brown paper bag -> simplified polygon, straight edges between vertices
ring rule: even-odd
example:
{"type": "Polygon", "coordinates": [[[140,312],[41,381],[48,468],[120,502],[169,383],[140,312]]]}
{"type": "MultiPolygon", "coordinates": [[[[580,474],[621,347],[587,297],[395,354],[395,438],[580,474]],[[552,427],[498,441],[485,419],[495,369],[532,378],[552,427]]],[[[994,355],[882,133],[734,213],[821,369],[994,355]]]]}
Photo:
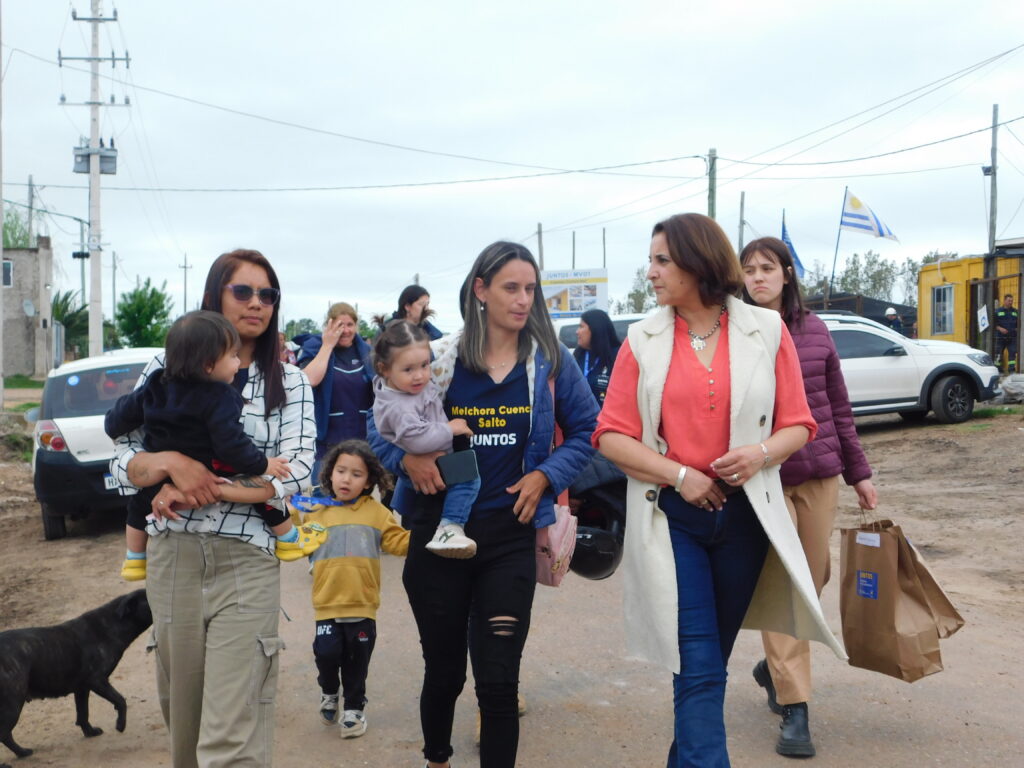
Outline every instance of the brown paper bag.
{"type": "Polygon", "coordinates": [[[844,644],[852,666],[868,669],[911,682],[942,670],[936,623],[901,529],[889,520],[882,520],[851,529],[841,529],[841,563],[840,608],[844,644]]]}
{"type": "Polygon", "coordinates": [[[939,638],[946,639],[959,630],[965,622],[930,572],[920,553],[909,540],[904,539],[907,546],[907,553],[920,580],[923,590],[936,625],[939,638]]]}

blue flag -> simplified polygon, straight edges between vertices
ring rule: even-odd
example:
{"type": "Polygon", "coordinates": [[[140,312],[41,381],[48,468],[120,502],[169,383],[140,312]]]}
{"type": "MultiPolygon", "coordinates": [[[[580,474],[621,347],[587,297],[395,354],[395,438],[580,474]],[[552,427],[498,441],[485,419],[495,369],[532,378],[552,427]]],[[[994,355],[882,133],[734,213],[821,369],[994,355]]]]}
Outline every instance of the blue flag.
{"type": "Polygon", "coordinates": [[[803,279],[805,270],[794,248],[785,224],[785,220],[783,217],[781,239],[786,245],[793,260],[796,274],[799,279],[803,279]]]}

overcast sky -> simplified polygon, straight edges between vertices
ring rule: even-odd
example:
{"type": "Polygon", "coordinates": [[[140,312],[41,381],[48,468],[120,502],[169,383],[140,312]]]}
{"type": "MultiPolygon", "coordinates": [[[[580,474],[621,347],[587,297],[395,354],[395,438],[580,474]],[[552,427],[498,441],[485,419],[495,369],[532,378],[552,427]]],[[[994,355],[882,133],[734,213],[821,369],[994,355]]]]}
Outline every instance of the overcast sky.
{"type": "MultiPolygon", "coordinates": [[[[102,66],[101,99],[129,97],[132,106],[102,110],[102,133],[119,148],[117,176],[103,176],[104,310],[109,315],[112,254],[117,252],[119,294],[139,277],[164,282],[181,312],[186,252],[189,308],[194,308],[212,258],[235,247],[259,248],[275,265],[283,284],[283,318],[322,318],[329,301],[357,302],[362,315],[394,310],[398,292],[419,273],[445,330],[458,326],[456,291],[474,257],[494,239],[522,240],[536,253],[536,226],[543,222],[546,268],[569,268],[575,230],[577,268],[601,267],[604,228],[612,298],[621,298],[646,257],[651,226],[673,212],[707,211],[706,154],[714,146],[719,155],[717,217],[734,243],[738,234],[740,192],[746,191],[747,238],[779,234],[782,209],[801,261],[831,264],[846,185],[900,237],[900,243],[843,232],[838,257],[871,249],[899,262],[936,250],[975,254],[987,248],[990,132],[852,164],[837,161],[900,150],[989,127],[996,102],[1003,122],[1024,114],[1024,2],[702,2],[430,2],[298,2],[103,0],[104,15],[117,8],[119,20],[102,25],[100,51],[131,56],[131,68],[102,66]],[[613,174],[579,173],[441,185],[427,184],[634,164],[613,174]],[[767,167],[729,162],[751,158],[758,162],[832,163],[767,167]]],[[[88,56],[89,25],[70,18],[90,15],[88,1],[3,0],[3,195],[24,203],[31,173],[47,210],[88,219],[87,175],[72,173],[72,149],[89,131],[87,107],[58,105],[87,100],[89,83],[82,62],[57,67],[57,49],[67,56],[88,56]]],[[[999,129],[998,239],[1024,235],[1024,119],[999,129]]],[[[38,225],[53,237],[58,289],[78,288],[78,224],[71,219],[43,218],[38,225]]]]}

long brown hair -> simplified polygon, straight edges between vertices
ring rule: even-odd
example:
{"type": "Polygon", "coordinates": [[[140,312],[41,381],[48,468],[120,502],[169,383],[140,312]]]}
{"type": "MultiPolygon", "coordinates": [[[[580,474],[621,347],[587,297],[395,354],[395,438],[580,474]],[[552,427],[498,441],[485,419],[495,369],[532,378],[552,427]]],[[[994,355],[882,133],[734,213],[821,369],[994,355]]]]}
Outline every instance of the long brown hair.
{"type": "MultiPolygon", "coordinates": [[[[279,343],[278,328],[280,300],[273,307],[268,327],[256,340],[253,358],[264,378],[265,418],[269,418],[270,413],[285,403],[285,394],[283,380],[283,370],[279,357],[279,343]]],[[[219,256],[209,270],[204,290],[202,309],[222,313],[222,298],[224,287],[228,285],[238,267],[244,262],[264,269],[271,286],[279,291],[281,285],[271,264],[258,250],[237,249],[219,256]]]]}
{"type": "Polygon", "coordinates": [[[487,366],[485,360],[486,332],[486,320],[484,306],[477,297],[473,287],[477,277],[488,287],[495,276],[505,264],[514,259],[525,261],[533,268],[536,278],[536,287],[526,326],[519,332],[517,362],[524,362],[528,357],[532,348],[532,341],[536,340],[544,356],[551,364],[550,378],[557,376],[561,366],[561,349],[543,298],[539,269],[531,252],[521,244],[503,241],[498,241],[486,247],[476,259],[464,283],[462,295],[462,311],[465,323],[464,330],[459,342],[458,356],[466,368],[477,373],[487,373],[487,366]]]}

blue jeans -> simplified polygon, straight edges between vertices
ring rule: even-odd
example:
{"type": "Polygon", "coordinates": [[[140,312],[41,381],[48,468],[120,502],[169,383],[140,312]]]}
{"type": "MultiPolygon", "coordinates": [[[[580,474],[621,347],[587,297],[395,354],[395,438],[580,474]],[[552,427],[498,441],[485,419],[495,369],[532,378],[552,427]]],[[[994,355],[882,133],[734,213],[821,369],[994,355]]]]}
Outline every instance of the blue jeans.
{"type": "Polygon", "coordinates": [[[668,756],[667,768],[729,768],[724,721],[724,701],[728,660],[758,580],[767,552],[768,540],[745,494],[741,492],[728,496],[722,510],[709,512],[686,502],[672,488],[663,488],[659,498],[659,506],[667,515],[676,566],[679,614],[680,673],[673,676],[675,737],[668,756]]]}
{"type": "Polygon", "coordinates": [[[469,518],[470,512],[479,492],[481,481],[480,477],[450,486],[446,488],[443,504],[442,519],[464,526],[469,518]]]}

